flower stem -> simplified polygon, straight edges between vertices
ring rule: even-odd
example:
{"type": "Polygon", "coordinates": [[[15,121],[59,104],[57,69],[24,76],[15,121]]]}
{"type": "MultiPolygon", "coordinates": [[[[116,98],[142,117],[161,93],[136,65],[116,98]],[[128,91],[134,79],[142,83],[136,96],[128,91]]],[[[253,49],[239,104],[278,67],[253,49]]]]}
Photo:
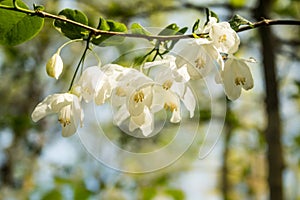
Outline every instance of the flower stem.
{"type": "Polygon", "coordinates": [[[69,87],[69,91],[70,91],[73,85],[77,74],[81,64],[83,63],[88,49],[89,49],[90,40],[91,38],[91,34],[90,34],[87,40],[86,45],[86,46],[82,55],[77,65],[76,69],[74,73],[69,87]]]}

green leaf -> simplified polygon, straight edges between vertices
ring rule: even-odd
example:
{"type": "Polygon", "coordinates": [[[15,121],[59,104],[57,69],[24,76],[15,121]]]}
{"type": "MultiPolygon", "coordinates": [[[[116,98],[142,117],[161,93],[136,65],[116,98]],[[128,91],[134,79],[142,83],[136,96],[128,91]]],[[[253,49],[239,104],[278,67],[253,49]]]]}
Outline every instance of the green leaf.
{"type": "Polygon", "coordinates": [[[125,24],[111,20],[107,20],[107,22],[110,28],[110,31],[119,32],[127,32],[127,28],[125,24]]]}
{"type": "Polygon", "coordinates": [[[210,10],[210,17],[213,17],[217,19],[217,22],[219,22],[219,18],[217,14],[214,12],[210,10]]]}
{"type": "Polygon", "coordinates": [[[46,8],[42,5],[39,5],[33,4],[34,10],[37,11],[44,11],[45,9],[46,8]]]}
{"type": "MultiPolygon", "coordinates": [[[[44,23],[44,19],[40,17],[26,14],[24,13],[17,12],[10,10],[0,9],[0,44],[14,46],[25,42],[33,38],[39,33],[42,28],[44,23]]],[[[28,6],[20,0],[15,1],[19,7],[24,9],[28,9],[28,6]]],[[[0,2],[3,5],[9,6],[13,6],[12,1],[10,0],[5,0],[0,2]]]]}
{"type": "Polygon", "coordinates": [[[142,26],[138,23],[133,23],[131,26],[131,31],[133,34],[144,35],[150,35],[150,33],[142,26]]]}
{"type": "Polygon", "coordinates": [[[217,14],[209,9],[209,8],[204,9],[206,10],[206,21],[204,25],[207,25],[209,21],[209,18],[212,17],[216,18],[217,20],[217,22],[219,22],[219,18],[217,14]]]}
{"type": "Polygon", "coordinates": [[[200,19],[197,19],[193,26],[192,31],[192,33],[196,33],[195,32],[199,27],[200,23],[200,19]]]}
{"type": "Polygon", "coordinates": [[[239,15],[234,15],[230,20],[229,22],[232,29],[236,31],[238,30],[241,25],[251,25],[249,26],[254,25],[251,22],[244,18],[239,15]]]}
{"type": "Polygon", "coordinates": [[[106,20],[104,18],[100,17],[99,22],[98,29],[108,31],[110,30],[110,27],[106,20]]]}
{"type": "MultiPolygon", "coordinates": [[[[86,37],[89,33],[87,30],[81,27],[74,25],[70,23],[58,20],[55,20],[54,22],[54,26],[60,30],[65,36],[71,39],[78,39],[86,37]]],[[[66,18],[80,23],[86,25],[88,25],[88,19],[86,15],[82,12],[78,10],[74,10],[67,8],[58,13],[60,14],[59,15],[66,17],[66,18]]]]}
{"type": "MultiPolygon", "coordinates": [[[[123,42],[123,40],[126,38],[121,36],[117,36],[107,35],[103,34],[92,39],[92,43],[101,46],[111,46],[118,45],[123,42]]],[[[119,32],[127,32],[127,28],[125,24],[111,20],[105,20],[105,19],[101,17],[99,21],[99,24],[98,29],[106,31],[119,32]]]]}
{"type": "Polygon", "coordinates": [[[173,23],[169,25],[162,30],[158,35],[174,35],[178,32],[179,28],[177,25],[178,24],[173,23]]]}

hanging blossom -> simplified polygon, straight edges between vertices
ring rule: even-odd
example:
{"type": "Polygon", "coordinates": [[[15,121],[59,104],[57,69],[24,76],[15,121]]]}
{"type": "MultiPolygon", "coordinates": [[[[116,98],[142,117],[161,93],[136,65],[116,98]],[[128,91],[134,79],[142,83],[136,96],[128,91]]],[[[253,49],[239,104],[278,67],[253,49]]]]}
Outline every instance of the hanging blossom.
{"type": "Polygon", "coordinates": [[[231,54],[235,53],[238,49],[240,42],[240,40],[238,34],[233,30],[228,22],[217,22],[217,20],[215,17],[211,17],[210,16],[209,21],[205,27],[203,28],[204,33],[209,33],[209,37],[212,42],[213,45],[220,53],[231,54]]]}
{"type": "Polygon", "coordinates": [[[206,38],[196,38],[190,43],[188,47],[184,48],[180,54],[181,56],[177,58],[177,62],[178,66],[184,66],[184,64],[186,64],[188,73],[189,73],[191,79],[195,80],[200,79],[206,77],[209,73],[213,71],[214,67],[218,65],[220,67],[218,68],[223,68],[224,63],[221,55],[215,46],[214,46],[212,41],[206,38]]]}
{"type": "Polygon", "coordinates": [[[222,84],[224,85],[224,89],[227,96],[230,100],[235,100],[240,97],[242,88],[246,90],[252,89],[254,85],[253,78],[250,70],[247,64],[247,62],[256,62],[252,59],[246,60],[237,58],[231,55],[229,55],[225,62],[224,69],[220,72],[220,76],[217,78],[217,82],[222,84]]]}
{"type": "Polygon", "coordinates": [[[82,126],[83,118],[84,117],[83,112],[81,108],[80,101],[77,95],[70,93],[56,93],[58,94],[49,95],[41,102],[36,106],[31,116],[33,121],[36,122],[48,115],[55,113],[58,114],[58,120],[62,127],[62,136],[67,137],[73,135],[76,131],[79,125],[82,126]]]}
{"type": "Polygon", "coordinates": [[[76,85],[80,90],[80,94],[84,100],[88,103],[92,100],[98,105],[104,104],[106,100],[110,97],[112,90],[112,84],[109,78],[103,71],[99,66],[93,66],[86,68],[83,72],[76,85]]]}
{"type": "Polygon", "coordinates": [[[190,78],[186,65],[178,68],[175,61],[176,57],[169,55],[164,58],[164,59],[157,61],[145,63],[144,68],[149,69],[155,67],[155,72],[154,81],[160,85],[160,87],[154,87],[154,96],[153,105],[159,109],[164,108],[172,112],[172,116],[169,122],[176,123],[181,122],[180,105],[180,100],[182,101],[187,109],[190,113],[191,119],[194,115],[194,111],[196,106],[196,101],[194,96],[191,90],[187,85],[190,78]]]}
{"type": "Polygon", "coordinates": [[[128,127],[130,132],[132,132],[138,128],[141,130],[144,136],[151,134],[154,128],[154,118],[152,110],[151,112],[152,98],[152,90],[153,80],[151,79],[141,72],[135,69],[128,69],[124,68],[123,70],[117,66],[118,71],[110,74],[114,77],[117,84],[112,95],[112,106],[118,109],[114,115],[114,125],[120,126],[126,122],[125,120],[129,118],[129,122],[128,127]]]}
{"type": "Polygon", "coordinates": [[[191,79],[198,79],[202,78],[206,76],[213,70],[215,66],[220,69],[224,69],[224,63],[222,58],[222,54],[231,54],[235,53],[238,49],[240,42],[240,40],[237,34],[230,26],[229,22],[222,22],[218,23],[216,18],[210,17],[208,22],[205,26],[198,29],[197,32],[202,33],[207,33],[209,37],[205,38],[196,38],[191,42],[189,46],[183,49],[180,54],[183,57],[179,57],[177,62],[180,67],[185,63],[187,64],[187,68],[191,79]]]}

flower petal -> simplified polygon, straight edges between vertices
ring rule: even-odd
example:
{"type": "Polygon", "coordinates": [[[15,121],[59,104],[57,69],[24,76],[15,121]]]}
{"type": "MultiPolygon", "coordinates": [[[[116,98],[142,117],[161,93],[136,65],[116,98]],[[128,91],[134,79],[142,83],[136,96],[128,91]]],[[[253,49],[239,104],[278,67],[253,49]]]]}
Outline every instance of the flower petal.
{"type": "Polygon", "coordinates": [[[67,93],[57,93],[59,94],[55,94],[47,96],[45,99],[36,106],[31,116],[33,121],[36,122],[43,118],[44,117],[49,114],[56,113],[57,113],[65,106],[69,105],[73,102],[73,98],[77,96],[67,93]]]}
{"type": "Polygon", "coordinates": [[[183,102],[185,106],[190,113],[190,117],[191,119],[194,115],[194,113],[196,105],[196,100],[190,88],[188,87],[187,86],[186,91],[183,98],[182,99],[183,102]]]}
{"type": "Polygon", "coordinates": [[[126,104],[123,104],[118,110],[115,114],[114,112],[113,121],[113,123],[118,126],[120,126],[124,120],[126,120],[130,115],[130,113],[128,112],[126,104]]]}

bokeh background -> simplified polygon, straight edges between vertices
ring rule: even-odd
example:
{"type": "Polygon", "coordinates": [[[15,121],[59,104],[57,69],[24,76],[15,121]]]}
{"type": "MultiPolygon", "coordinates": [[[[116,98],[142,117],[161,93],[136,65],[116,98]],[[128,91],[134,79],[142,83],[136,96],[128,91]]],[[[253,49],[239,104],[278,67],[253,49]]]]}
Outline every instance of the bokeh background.
{"type": "MultiPolygon", "coordinates": [[[[125,173],[106,165],[85,149],[86,145],[78,135],[67,138],[61,137],[59,124],[55,115],[36,123],[32,122],[30,116],[36,104],[46,96],[55,92],[67,91],[74,71],[84,47],[81,43],[72,44],[64,48],[61,55],[65,66],[62,78],[58,81],[48,78],[45,71],[45,63],[67,39],[51,26],[54,21],[46,19],[44,28],[36,38],[23,44],[12,47],[0,46],[0,200],[25,199],[35,200],[84,199],[125,200],[130,199],[152,200],[195,199],[224,200],[247,199],[251,200],[270,199],[300,199],[300,64],[300,27],[281,25],[256,29],[239,33],[241,40],[238,56],[246,58],[253,57],[258,61],[250,66],[256,84],[251,91],[243,93],[239,99],[233,102],[224,100],[224,95],[218,88],[213,100],[216,107],[220,107],[221,116],[212,116],[211,97],[207,92],[205,81],[192,85],[198,96],[197,120],[190,120],[188,126],[199,126],[193,142],[181,157],[171,164],[151,173],[139,174],[125,173]],[[222,131],[218,128],[207,131],[212,119],[216,127],[222,127],[222,131]],[[203,150],[203,154],[199,157],[199,150],[203,150]]],[[[34,3],[44,5],[46,11],[55,14],[65,8],[79,9],[88,15],[91,25],[96,26],[99,16],[120,21],[128,25],[137,21],[145,27],[164,27],[171,23],[191,27],[197,18],[205,20],[204,8],[208,7],[219,15],[221,21],[228,21],[234,14],[238,14],[252,21],[258,21],[264,18],[279,19],[300,19],[300,0],[294,0],[219,0],[202,1],[154,0],[150,1],[138,0],[119,1],[115,0],[90,1],[62,0],[37,1],[25,0],[29,6],[34,3]]],[[[107,107],[103,106],[96,112],[101,115],[103,129],[107,130],[109,138],[124,149],[142,152],[152,150],[154,145],[162,145],[168,142],[167,132],[161,132],[162,137],[142,141],[121,133],[119,129],[112,125],[107,107]]],[[[98,47],[93,48],[103,63],[117,62],[128,66],[134,57],[127,53],[136,48],[141,48],[143,42],[130,40],[117,46],[108,48],[98,47]]],[[[97,126],[93,107],[86,106],[90,112],[84,116],[89,121],[97,126]]],[[[91,53],[86,59],[85,66],[97,65],[97,61],[91,53]]],[[[113,159],[119,158],[107,148],[106,154],[113,159]]],[[[171,124],[165,124],[171,133],[175,133],[178,127],[172,128],[171,124]]],[[[128,165],[135,165],[134,161],[128,161],[128,165]]],[[[216,92],[210,88],[209,93],[216,92]]]]}

